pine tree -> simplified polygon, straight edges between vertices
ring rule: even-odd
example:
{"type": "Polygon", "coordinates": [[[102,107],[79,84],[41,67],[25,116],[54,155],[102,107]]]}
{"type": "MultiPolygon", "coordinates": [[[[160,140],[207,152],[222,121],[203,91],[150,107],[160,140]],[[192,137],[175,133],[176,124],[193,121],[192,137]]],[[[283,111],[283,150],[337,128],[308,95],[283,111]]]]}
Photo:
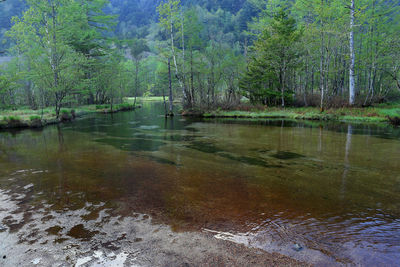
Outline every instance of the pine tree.
{"type": "Polygon", "coordinates": [[[294,18],[290,17],[284,9],[280,9],[274,17],[270,25],[267,26],[259,37],[253,48],[255,55],[249,65],[249,69],[242,83],[242,88],[250,93],[250,98],[255,98],[251,95],[255,90],[256,94],[256,98],[260,99],[260,92],[262,97],[267,99],[279,95],[282,107],[285,107],[286,101],[292,93],[288,83],[288,73],[298,68],[300,49],[298,45],[303,31],[298,29],[294,18]]]}

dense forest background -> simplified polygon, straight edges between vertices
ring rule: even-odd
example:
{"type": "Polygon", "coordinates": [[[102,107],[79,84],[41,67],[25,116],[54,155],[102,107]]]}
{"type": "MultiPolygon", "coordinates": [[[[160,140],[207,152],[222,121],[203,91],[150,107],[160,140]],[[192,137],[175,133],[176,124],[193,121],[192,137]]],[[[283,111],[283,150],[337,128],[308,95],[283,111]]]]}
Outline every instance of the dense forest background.
{"type": "Polygon", "coordinates": [[[238,106],[244,96],[253,103],[268,106],[303,106],[338,107],[348,105],[368,106],[374,103],[397,100],[400,90],[400,21],[399,2],[390,0],[290,0],[286,1],[270,0],[164,0],[48,0],[7,0],[0,2],[0,51],[3,61],[7,61],[0,71],[0,103],[1,107],[26,106],[33,108],[56,106],[57,113],[62,106],[113,103],[122,102],[123,97],[171,95],[170,99],[179,97],[186,108],[210,109],[220,107],[229,109],[238,106]]]}
{"type": "MultiPolygon", "coordinates": [[[[139,36],[144,37],[148,32],[151,27],[158,19],[158,15],[156,9],[163,0],[112,0],[104,6],[106,13],[118,15],[118,25],[114,30],[114,34],[121,37],[126,37],[139,36]]],[[[237,22],[243,27],[242,30],[246,28],[247,24],[257,13],[253,5],[248,0],[224,0],[220,1],[214,0],[184,0],[181,5],[187,8],[195,6],[201,7],[202,11],[215,15],[219,15],[223,10],[224,15],[228,18],[239,15],[237,22]],[[216,14],[219,9],[220,13],[216,14]]],[[[27,8],[26,0],[8,0],[0,5],[0,31],[2,39],[1,47],[5,48],[9,42],[4,38],[4,33],[12,27],[11,17],[16,16],[20,16],[27,8]]],[[[233,32],[234,28],[229,29],[233,32]]]]}

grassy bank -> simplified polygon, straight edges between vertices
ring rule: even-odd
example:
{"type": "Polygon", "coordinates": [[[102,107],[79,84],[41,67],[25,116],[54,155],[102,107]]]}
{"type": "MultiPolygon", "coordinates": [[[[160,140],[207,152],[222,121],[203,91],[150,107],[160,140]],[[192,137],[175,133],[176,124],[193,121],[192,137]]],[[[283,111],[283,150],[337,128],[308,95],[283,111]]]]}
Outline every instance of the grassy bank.
{"type": "MultiPolygon", "coordinates": [[[[150,96],[148,97],[137,97],[137,103],[144,102],[163,102],[164,98],[161,96],[150,96]]],[[[126,97],[128,98],[124,98],[124,102],[132,104],[134,103],[134,97],[126,97]]],[[[173,100],[175,104],[177,103],[181,104],[182,100],[178,98],[173,100]]],[[[165,98],[168,103],[168,96],[165,97],[165,98]]]]}
{"type": "Polygon", "coordinates": [[[198,116],[206,118],[282,118],[286,119],[309,120],[329,121],[333,120],[337,121],[352,122],[381,123],[389,123],[391,119],[400,118],[400,104],[390,104],[386,105],[380,105],[375,107],[359,108],[347,108],[329,109],[321,113],[318,108],[313,107],[301,108],[268,108],[264,110],[260,110],[252,109],[244,111],[239,110],[229,111],[219,110],[204,112],[184,112],[183,115],[190,116],[198,116]]]}
{"type": "Polygon", "coordinates": [[[50,108],[35,110],[24,108],[13,110],[0,110],[0,129],[23,128],[39,128],[48,125],[73,120],[78,117],[81,117],[87,114],[96,113],[113,113],[123,111],[133,110],[134,106],[130,104],[118,104],[113,106],[112,111],[110,105],[94,105],[82,106],[75,108],[62,108],[58,119],[57,117],[54,108],[50,108]]]}

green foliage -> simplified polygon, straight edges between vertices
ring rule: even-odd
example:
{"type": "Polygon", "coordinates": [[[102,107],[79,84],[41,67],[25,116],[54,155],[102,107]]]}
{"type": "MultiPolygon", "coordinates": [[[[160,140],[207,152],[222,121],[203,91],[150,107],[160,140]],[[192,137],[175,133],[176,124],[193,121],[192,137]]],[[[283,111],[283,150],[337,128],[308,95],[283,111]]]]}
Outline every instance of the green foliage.
{"type": "MultiPolygon", "coordinates": [[[[146,96],[161,96],[168,91],[168,57],[172,63],[171,83],[174,99],[181,99],[188,108],[203,109],[238,105],[243,94],[252,101],[270,105],[292,104],[301,105],[317,105],[321,99],[332,106],[343,106],[348,93],[349,43],[349,11],[345,2],[337,0],[328,1],[312,0],[184,0],[150,0],[146,1],[90,0],[28,0],[26,6],[19,0],[8,0],[0,4],[0,27],[8,30],[6,47],[12,46],[7,53],[14,58],[0,69],[0,108],[15,108],[23,105],[35,109],[56,106],[56,116],[64,108],[90,104],[116,106],[125,97],[146,96]],[[12,15],[19,16],[10,21],[12,15]]],[[[357,91],[359,105],[395,99],[400,93],[400,18],[399,5],[396,1],[376,0],[356,0],[356,26],[355,31],[357,91]]]]}
{"type": "Polygon", "coordinates": [[[174,31],[174,27],[175,28],[179,30],[182,22],[179,15],[180,4],[180,0],[166,0],[165,2],[159,3],[161,4],[157,7],[157,11],[159,15],[159,22],[160,26],[166,30],[168,32],[174,31]]]}
{"type": "Polygon", "coordinates": [[[246,96],[254,102],[260,102],[266,104],[276,103],[280,101],[281,104],[290,101],[294,90],[285,85],[288,73],[295,70],[299,67],[298,59],[302,48],[298,45],[303,31],[297,29],[296,22],[293,18],[288,15],[286,11],[280,9],[274,17],[270,24],[264,29],[255,43],[252,49],[252,58],[249,64],[248,69],[241,81],[241,86],[244,91],[246,96]]]}

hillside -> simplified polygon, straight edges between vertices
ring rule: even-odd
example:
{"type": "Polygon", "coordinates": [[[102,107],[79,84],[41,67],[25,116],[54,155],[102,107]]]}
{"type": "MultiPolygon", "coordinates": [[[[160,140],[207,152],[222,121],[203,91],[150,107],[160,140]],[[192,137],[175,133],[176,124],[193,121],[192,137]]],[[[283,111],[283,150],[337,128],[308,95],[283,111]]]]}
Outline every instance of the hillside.
{"type": "MultiPolygon", "coordinates": [[[[157,22],[157,13],[156,9],[162,0],[111,0],[105,9],[106,13],[118,15],[118,26],[115,28],[114,35],[123,37],[142,36],[148,34],[148,29],[152,23],[157,22]]],[[[246,0],[188,0],[182,1],[182,5],[186,8],[197,6],[211,14],[217,14],[218,10],[220,15],[222,9],[230,15],[236,15],[239,23],[243,29],[246,27],[247,22],[251,20],[251,16],[256,14],[254,9],[250,3],[246,0]]],[[[10,41],[4,38],[4,34],[12,25],[11,18],[14,16],[19,16],[27,7],[26,1],[22,0],[7,0],[0,5],[0,40],[1,38],[0,48],[4,49],[10,46],[10,41]]],[[[235,29],[231,27],[229,31],[233,32],[235,29]]]]}

